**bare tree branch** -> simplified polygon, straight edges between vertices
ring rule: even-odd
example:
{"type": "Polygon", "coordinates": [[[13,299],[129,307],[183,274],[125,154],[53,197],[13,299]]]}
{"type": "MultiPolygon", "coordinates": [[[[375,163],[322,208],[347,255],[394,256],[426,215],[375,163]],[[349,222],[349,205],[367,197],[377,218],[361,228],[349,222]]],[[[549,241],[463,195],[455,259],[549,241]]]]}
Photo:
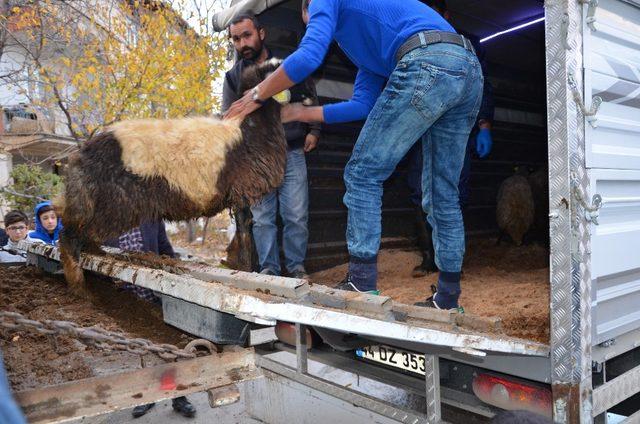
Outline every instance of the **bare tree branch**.
{"type": "Polygon", "coordinates": [[[3,186],[5,187],[0,187],[0,191],[6,193],[16,196],[29,199],[34,199],[40,201],[44,201],[48,199],[38,196],[36,196],[23,193],[19,193],[15,191],[8,186],[3,186]]]}

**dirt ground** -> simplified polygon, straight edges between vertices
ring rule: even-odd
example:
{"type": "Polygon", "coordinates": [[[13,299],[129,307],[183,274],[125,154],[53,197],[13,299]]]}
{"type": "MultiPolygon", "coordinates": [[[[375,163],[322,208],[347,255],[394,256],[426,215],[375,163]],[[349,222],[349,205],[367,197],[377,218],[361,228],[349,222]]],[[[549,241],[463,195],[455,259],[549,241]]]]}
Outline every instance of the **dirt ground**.
{"type": "MultiPolygon", "coordinates": [[[[98,325],[108,330],[123,332],[129,336],[146,338],[158,343],[168,343],[183,347],[190,339],[179,331],[163,323],[161,308],[140,300],[128,291],[123,291],[109,281],[95,277],[88,278],[90,289],[95,298],[91,301],[75,297],[68,290],[63,278],[46,274],[33,267],[0,267],[0,310],[16,311],[31,319],[69,320],[83,326],[98,325]]],[[[0,328],[0,345],[13,389],[18,391],[80,379],[102,374],[101,370],[108,372],[140,367],[141,362],[139,356],[124,352],[107,352],[86,346],[71,337],[59,335],[54,337],[25,332],[11,332],[0,328]]],[[[146,355],[144,361],[148,366],[164,362],[153,355],[146,355]]]]}
{"type": "Polygon", "coordinates": [[[181,223],[175,227],[174,231],[169,231],[169,235],[170,241],[175,250],[185,252],[192,256],[197,260],[205,261],[210,264],[217,265],[226,257],[226,248],[229,243],[229,237],[227,232],[230,222],[230,216],[226,211],[210,218],[205,232],[203,219],[199,220],[195,225],[194,240],[189,242],[189,232],[185,223],[181,223]]]}
{"type": "MultiPolygon", "coordinates": [[[[511,336],[549,343],[549,267],[547,250],[538,245],[532,245],[517,247],[511,244],[496,246],[494,238],[484,240],[473,240],[468,243],[463,270],[461,304],[467,312],[482,316],[496,316],[502,318],[504,331],[511,336]]],[[[399,302],[411,304],[430,295],[430,285],[437,283],[437,273],[423,278],[411,278],[412,269],[422,261],[419,253],[414,251],[387,250],[380,252],[378,261],[379,273],[378,287],[382,294],[389,296],[399,302]]],[[[347,268],[347,263],[333,268],[313,274],[311,278],[314,283],[333,285],[344,278],[347,268]]]]}

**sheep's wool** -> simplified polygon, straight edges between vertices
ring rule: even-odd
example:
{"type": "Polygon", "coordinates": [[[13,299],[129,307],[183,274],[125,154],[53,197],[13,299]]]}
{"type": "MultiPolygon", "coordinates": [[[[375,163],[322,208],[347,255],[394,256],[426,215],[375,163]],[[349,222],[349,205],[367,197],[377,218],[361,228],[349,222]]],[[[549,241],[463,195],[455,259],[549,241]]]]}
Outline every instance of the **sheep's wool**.
{"type": "Polygon", "coordinates": [[[173,188],[181,191],[197,204],[204,208],[218,194],[216,188],[217,178],[224,166],[227,152],[241,141],[242,136],[238,120],[224,121],[210,117],[199,117],[170,120],[150,119],[123,121],[110,127],[122,149],[122,162],[127,170],[142,177],[164,177],[173,188]]]}

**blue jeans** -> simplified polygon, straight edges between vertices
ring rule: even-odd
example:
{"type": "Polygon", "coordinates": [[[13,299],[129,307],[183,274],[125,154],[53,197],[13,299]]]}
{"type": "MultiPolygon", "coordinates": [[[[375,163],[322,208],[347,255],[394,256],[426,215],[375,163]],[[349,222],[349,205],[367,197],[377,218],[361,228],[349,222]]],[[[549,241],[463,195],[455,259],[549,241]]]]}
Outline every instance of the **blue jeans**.
{"type": "Polygon", "coordinates": [[[474,53],[456,45],[440,43],[416,49],[408,53],[400,60],[368,117],[356,143],[345,171],[346,192],[344,202],[348,209],[347,242],[350,255],[350,271],[352,282],[361,290],[376,289],[376,273],[371,272],[371,265],[375,266],[381,237],[381,211],[382,185],[416,141],[421,137],[423,154],[422,191],[422,206],[433,229],[434,246],[437,266],[454,286],[457,272],[457,288],[459,292],[459,278],[464,252],[464,230],[458,198],[458,185],[468,138],[476,119],[482,95],[483,79],[479,63],[474,53]]]}
{"type": "Polygon", "coordinates": [[[7,378],[2,355],[0,351],[0,423],[22,424],[26,423],[26,421],[21,410],[15,401],[7,378]]]}
{"type": "Polygon", "coordinates": [[[283,183],[279,188],[268,194],[257,204],[251,207],[253,218],[253,233],[261,271],[268,269],[279,276],[281,272],[278,243],[278,231],[276,222],[278,203],[283,224],[283,246],[286,270],[290,273],[297,271],[303,271],[308,239],[308,195],[307,172],[304,152],[302,148],[287,151],[286,169],[283,183]]]}
{"type": "MultiPolygon", "coordinates": [[[[407,156],[407,183],[410,193],[410,199],[413,205],[417,207],[421,205],[422,201],[422,150],[421,143],[416,143],[410,150],[407,156]]],[[[468,203],[470,192],[469,188],[472,156],[476,146],[476,141],[477,129],[473,129],[468,140],[463,165],[458,186],[460,205],[463,211],[468,203]]]]}

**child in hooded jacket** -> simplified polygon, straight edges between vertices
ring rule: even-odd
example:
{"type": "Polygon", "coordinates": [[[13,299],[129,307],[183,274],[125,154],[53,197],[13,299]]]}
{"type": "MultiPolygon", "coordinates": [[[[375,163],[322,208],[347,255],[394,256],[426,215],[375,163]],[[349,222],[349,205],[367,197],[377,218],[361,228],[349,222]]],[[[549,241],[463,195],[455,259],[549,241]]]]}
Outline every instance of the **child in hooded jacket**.
{"type": "Polygon", "coordinates": [[[29,237],[36,240],[39,240],[47,244],[53,245],[57,245],[62,228],[62,222],[57,216],[53,207],[51,201],[46,201],[36,204],[34,218],[35,222],[35,230],[29,233],[29,237]]]}

